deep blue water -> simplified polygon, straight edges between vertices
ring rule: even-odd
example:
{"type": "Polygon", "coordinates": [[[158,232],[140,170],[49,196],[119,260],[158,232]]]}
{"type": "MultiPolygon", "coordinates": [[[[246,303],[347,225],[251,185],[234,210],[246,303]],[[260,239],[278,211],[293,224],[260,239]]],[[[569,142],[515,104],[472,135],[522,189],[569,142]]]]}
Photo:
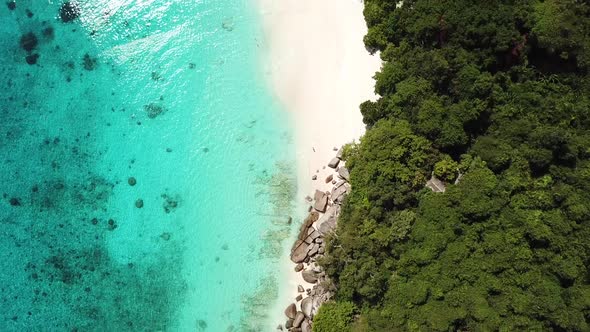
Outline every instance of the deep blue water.
{"type": "Polygon", "coordinates": [[[259,58],[262,33],[252,1],[224,0],[186,1],[79,0],[60,16],[61,1],[19,1],[0,4],[0,152],[0,278],[1,294],[0,331],[265,331],[274,324],[266,317],[278,294],[276,269],[283,241],[289,234],[288,216],[291,212],[295,182],[291,173],[291,129],[285,126],[285,116],[270,92],[261,73],[259,58]]]}

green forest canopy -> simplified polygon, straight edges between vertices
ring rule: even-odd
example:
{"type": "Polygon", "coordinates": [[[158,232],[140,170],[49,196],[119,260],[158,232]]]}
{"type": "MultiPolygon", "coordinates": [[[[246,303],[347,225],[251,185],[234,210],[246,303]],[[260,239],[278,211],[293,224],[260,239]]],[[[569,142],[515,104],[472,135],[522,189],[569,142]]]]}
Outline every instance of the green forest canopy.
{"type": "Polygon", "coordinates": [[[328,241],[328,253],[322,263],[337,287],[336,300],[317,314],[314,331],[523,331],[590,331],[590,80],[590,4],[580,0],[536,0],[490,1],[458,0],[365,0],[365,16],[369,29],[364,41],[370,52],[380,51],[384,66],[376,75],[377,102],[367,101],[360,106],[368,131],[358,144],[349,145],[344,151],[353,189],[343,207],[336,235],[328,241]],[[446,193],[434,193],[423,186],[433,172],[448,185],[446,193]]]}

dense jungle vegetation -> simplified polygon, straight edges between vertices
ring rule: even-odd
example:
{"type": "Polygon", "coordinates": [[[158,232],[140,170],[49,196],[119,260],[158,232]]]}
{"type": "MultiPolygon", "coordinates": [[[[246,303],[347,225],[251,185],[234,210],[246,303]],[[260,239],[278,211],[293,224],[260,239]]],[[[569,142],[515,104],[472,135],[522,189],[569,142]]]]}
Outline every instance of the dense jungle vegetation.
{"type": "Polygon", "coordinates": [[[375,80],[379,100],[362,103],[361,110],[368,129],[360,143],[347,146],[344,157],[351,173],[352,192],[345,202],[336,234],[328,241],[328,254],[322,262],[337,289],[335,301],[323,306],[314,321],[314,331],[590,331],[590,77],[590,3],[579,0],[404,0],[366,0],[364,13],[369,30],[364,42],[371,52],[379,51],[384,65],[375,80]],[[424,186],[432,174],[446,183],[445,193],[435,193],[424,186]]]}

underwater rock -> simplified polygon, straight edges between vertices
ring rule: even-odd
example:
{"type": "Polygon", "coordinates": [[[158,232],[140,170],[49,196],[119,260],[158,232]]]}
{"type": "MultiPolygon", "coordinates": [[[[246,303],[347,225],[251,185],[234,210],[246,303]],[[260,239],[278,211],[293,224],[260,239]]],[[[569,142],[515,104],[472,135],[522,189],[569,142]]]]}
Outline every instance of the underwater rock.
{"type": "Polygon", "coordinates": [[[131,186],[135,186],[137,182],[135,178],[133,177],[129,177],[128,180],[128,184],[131,186]]]}
{"type": "Polygon", "coordinates": [[[144,206],[144,202],[143,199],[137,199],[135,203],[136,208],[142,208],[144,206]]]}
{"type": "Polygon", "coordinates": [[[198,329],[203,330],[205,330],[207,328],[207,324],[205,320],[200,319],[198,320],[197,320],[196,324],[198,329]]]}
{"type": "Polygon", "coordinates": [[[155,81],[157,81],[161,79],[162,78],[160,74],[157,72],[153,71],[151,74],[151,79],[155,81]]]}
{"type": "Polygon", "coordinates": [[[163,207],[166,213],[170,213],[170,212],[178,207],[178,201],[169,196],[165,194],[164,194],[160,196],[163,198],[164,198],[164,202],[163,207]]]}
{"type": "Polygon", "coordinates": [[[20,45],[25,51],[30,52],[36,48],[38,44],[38,40],[36,36],[33,32],[29,32],[27,33],[22,35],[20,41],[20,45]]]}
{"type": "Polygon", "coordinates": [[[90,71],[94,70],[96,68],[97,64],[97,59],[92,57],[87,53],[86,53],[83,58],[83,66],[85,70],[90,71]]]}
{"type": "Polygon", "coordinates": [[[10,198],[9,202],[11,206],[20,206],[22,205],[20,199],[21,198],[12,197],[14,198],[10,198]]]}
{"type": "Polygon", "coordinates": [[[165,241],[166,241],[170,240],[171,236],[171,234],[167,232],[165,232],[161,234],[160,237],[161,238],[165,241]]]}
{"type": "Polygon", "coordinates": [[[28,18],[31,18],[35,15],[28,9],[26,9],[25,12],[28,18]]]}
{"type": "Polygon", "coordinates": [[[114,220],[113,219],[109,219],[108,222],[108,230],[112,231],[118,227],[114,220]]]}
{"type": "Polygon", "coordinates": [[[80,16],[80,9],[76,1],[68,1],[64,3],[61,5],[59,12],[60,17],[63,22],[70,22],[74,20],[80,16]]]}
{"type": "Polygon", "coordinates": [[[145,105],[144,108],[147,114],[148,118],[153,119],[167,111],[168,110],[161,105],[156,103],[150,103],[149,105],[145,105]]]}
{"type": "Polygon", "coordinates": [[[222,28],[227,31],[233,31],[234,27],[234,25],[233,18],[226,18],[222,23],[222,28]]]}
{"type": "Polygon", "coordinates": [[[8,2],[7,3],[8,9],[11,10],[15,10],[16,8],[16,2],[13,0],[8,2]]]}
{"type": "Polygon", "coordinates": [[[54,28],[50,26],[45,28],[42,31],[43,36],[48,39],[53,39],[54,37],[54,28]]]}
{"type": "Polygon", "coordinates": [[[298,263],[295,267],[295,269],[294,267],[295,272],[299,272],[303,270],[304,266],[302,263],[298,263]]]}
{"type": "Polygon", "coordinates": [[[25,61],[26,59],[27,64],[32,65],[36,64],[39,57],[39,54],[35,54],[37,53],[26,56],[25,61]]]}

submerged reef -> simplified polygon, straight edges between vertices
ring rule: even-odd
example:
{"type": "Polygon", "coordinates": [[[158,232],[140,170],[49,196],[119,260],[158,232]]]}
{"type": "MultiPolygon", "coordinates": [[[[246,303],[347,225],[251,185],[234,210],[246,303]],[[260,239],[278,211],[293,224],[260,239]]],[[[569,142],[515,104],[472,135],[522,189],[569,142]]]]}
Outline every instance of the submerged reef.
{"type": "Polygon", "coordinates": [[[156,103],[151,103],[149,104],[144,106],[144,109],[147,114],[148,118],[153,119],[167,112],[166,108],[160,104],[156,103]]]}
{"type": "Polygon", "coordinates": [[[60,6],[59,14],[62,21],[68,23],[66,22],[71,22],[80,16],[80,9],[78,4],[74,1],[68,1],[64,3],[63,3],[61,7],[60,6]]]}
{"type": "Polygon", "coordinates": [[[20,41],[20,45],[22,49],[28,52],[32,51],[37,47],[38,43],[38,39],[36,35],[32,32],[29,32],[22,35],[20,41]]]}
{"type": "Polygon", "coordinates": [[[83,56],[83,68],[88,71],[92,71],[92,70],[96,69],[98,63],[97,59],[91,56],[87,53],[83,56]]]}
{"type": "Polygon", "coordinates": [[[172,197],[167,194],[162,194],[161,196],[164,200],[163,206],[165,213],[169,213],[173,211],[178,207],[179,201],[179,197],[177,196],[172,197]]]}
{"type": "MultiPolygon", "coordinates": [[[[129,218],[117,208],[124,205],[139,214],[145,209],[142,197],[147,198],[149,193],[136,186],[137,202],[115,198],[117,186],[129,188],[127,183],[117,182],[128,175],[100,167],[106,149],[102,125],[107,107],[100,107],[107,99],[117,109],[123,108],[110,94],[95,87],[95,82],[82,76],[85,69],[99,71],[103,59],[92,43],[83,42],[67,47],[49,44],[58,36],[73,39],[79,33],[64,24],[49,25],[58,8],[61,22],[71,22],[80,16],[79,5],[73,1],[59,5],[42,21],[42,10],[17,8],[17,1],[8,1],[8,10],[16,10],[4,16],[19,24],[19,29],[5,37],[6,43],[20,57],[1,66],[0,113],[3,119],[0,123],[0,166],[3,170],[0,176],[0,272],[0,305],[0,331],[128,331],[171,330],[172,320],[186,294],[186,284],[178,270],[182,263],[182,246],[179,239],[159,230],[153,234],[163,244],[147,258],[120,258],[111,241],[129,228],[129,218]],[[36,66],[34,75],[29,66],[37,64],[40,59],[51,59],[42,66],[36,66]],[[75,80],[65,89],[64,82],[75,80]]],[[[170,197],[165,204],[169,211],[176,209],[178,198],[170,197]]]]}

